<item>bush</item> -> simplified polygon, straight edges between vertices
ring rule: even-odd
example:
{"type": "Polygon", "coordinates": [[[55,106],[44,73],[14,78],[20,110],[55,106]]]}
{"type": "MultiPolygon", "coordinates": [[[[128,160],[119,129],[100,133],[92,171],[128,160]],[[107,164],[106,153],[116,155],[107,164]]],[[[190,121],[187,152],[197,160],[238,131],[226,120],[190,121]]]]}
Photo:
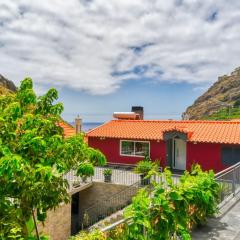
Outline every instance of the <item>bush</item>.
{"type": "Polygon", "coordinates": [[[79,166],[78,170],[77,171],[77,175],[81,176],[82,177],[89,177],[94,175],[94,167],[92,163],[81,163],[79,166]]]}
{"type": "Polygon", "coordinates": [[[203,172],[197,164],[194,168],[192,173],[186,172],[180,179],[180,183],[176,185],[171,180],[171,174],[169,170],[166,170],[164,174],[167,179],[168,186],[167,188],[160,184],[155,184],[153,191],[149,192],[143,189],[139,192],[137,196],[133,198],[133,203],[125,210],[125,216],[132,219],[133,223],[129,227],[129,235],[128,239],[135,240],[142,240],[143,230],[144,229],[148,239],[155,239],[159,240],[174,239],[179,236],[183,239],[191,239],[190,232],[194,226],[205,223],[207,217],[212,216],[217,210],[219,187],[214,178],[214,174],[212,171],[208,172],[203,172]]]}
{"type": "Polygon", "coordinates": [[[137,163],[137,165],[134,170],[135,173],[141,174],[146,176],[149,175],[150,172],[154,172],[158,170],[158,164],[156,162],[150,161],[152,160],[148,157],[145,157],[145,158],[137,163]]]}
{"type": "Polygon", "coordinates": [[[107,239],[103,233],[99,230],[94,230],[91,232],[87,232],[83,231],[81,232],[77,235],[69,238],[69,240],[107,240],[107,239]]]}
{"type": "Polygon", "coordinates": [[[103,173],[105,177],[106,176],[111,176],[112,174],[112,169],[107,168],[109,169],[104,169],[103,173]]]}

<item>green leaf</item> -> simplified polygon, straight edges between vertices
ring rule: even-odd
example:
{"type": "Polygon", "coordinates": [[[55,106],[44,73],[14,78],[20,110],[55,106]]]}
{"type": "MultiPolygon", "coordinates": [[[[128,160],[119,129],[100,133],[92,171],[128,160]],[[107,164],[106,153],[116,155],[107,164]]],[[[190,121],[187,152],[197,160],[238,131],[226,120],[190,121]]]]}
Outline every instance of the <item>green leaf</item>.
{"type": "Polygon", "coordinates": [[[177,192],[174,191],[169,193],[169,197],[173,200],[183,200],[182,196],[177,192]]]}
{"type": "Polygon", "coordinates": [[[32,215],[26,223],[26,226],[29,234],[31,234],[33,232],[35,225],[34,227],[34,222],[32,217],[32,215]]]}

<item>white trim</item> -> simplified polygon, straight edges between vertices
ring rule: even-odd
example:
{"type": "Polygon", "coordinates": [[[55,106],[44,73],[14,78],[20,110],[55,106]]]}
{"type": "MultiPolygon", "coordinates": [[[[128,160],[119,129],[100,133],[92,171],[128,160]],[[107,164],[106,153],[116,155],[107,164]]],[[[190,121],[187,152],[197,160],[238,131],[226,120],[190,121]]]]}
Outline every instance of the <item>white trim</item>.
{"type": "Polygon", "coordinates": [[[148,143],[149,147],[148,155],[150,158],[150,141],[133,140],[132,140],[120,140],[120,154],[119,152],[120,156],[136,157],[140,157],[139,158],[145,157],[145,154],[144,156],[136,155],[122,154],[122,142],[133,142],[134,144],[134,152],[135,150],[135,143],[138,142],[148,143]]]}
{"type": "Polygon", "coordinates": [[[175,160],[176,162],[175,157],[175,138],[172,138],[172,165],[171,163],[172,167],[171,165],[172,169],[175,169],[175,164],[176,166],[175,160]]]}

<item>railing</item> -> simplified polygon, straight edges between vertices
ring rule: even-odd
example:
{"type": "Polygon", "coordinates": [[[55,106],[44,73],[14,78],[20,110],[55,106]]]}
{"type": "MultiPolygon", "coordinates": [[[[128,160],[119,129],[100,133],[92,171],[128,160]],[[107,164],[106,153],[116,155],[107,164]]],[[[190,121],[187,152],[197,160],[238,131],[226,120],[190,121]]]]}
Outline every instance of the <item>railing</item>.
{"type": "Polygon", "coordinates": [[[93,205],[84,211],[83,219],[82,220],[82,224],[84,228],[89,227],[101,220],[124,208],[128,205],[131,204],[132,197],[135,196],[138,191],[142,186],[140,181],[139,181],[127,187],[121,191],[114,194],[110,197],[108,197],[100,203],[98,202],[93,205]]]}
{"type": "Polygon", "coordinates": [[[110,166],[106,167],[95,167],[94,176],[93,175],[93,180],[96,181],[104,182],[104,170],[107,168],[111,168],[112,171],[111,182],[115,184],[127,185],[129,186],[139,181],[139,175],[133,172],[132,169],[126,169],[110,166]]]}
{"type": "Polygon", "coordinates": [[[240,163],[238,163],[216,174],[216,180],[219,184],[220,186],[220,199],[219,208],[220,208],[233,197],[240,192],[240,163]]]}
{"type": "Polygon", "coordinates": [[[82,178],[79,176],[77,176],[74,170],[69,171],[66,175],[65,173],[64,178],[65,179],[68,181],[69,187],[69,192],[71,192],[75,189],[85,185],[93,181],[93,178],[91,177],[86,178],[82,178]]]}
{"type": "MultiPolygon", "coordinates": [[[[151,179],[144,179],[140,180],[140,174],[136,174],[127,181],[124,177],[125,185],[128,185],[131,181],[135,180],[136,182],[126,188],[103,200],[92,205],[92,206],[85,210],[83,217],[81,221],[84,228],[91,226],[101,220],[113,214],[122,209],[131,203],[132,197],[136,195],[139,189],[148,186],[151,181],[154,181],[158,183],[162,183],[165,188],[168,188],[166,181],[163,176],[152,176],[151,179]]],[[[180,175],[173,174],[172,177],[173,183],[176,184],[178,183],[180,175]]],[[[129,176],[134,173],[128,171],[129,176]]],[[[125,172],[123,176],[127,176],[125,172]]],[[[115,172],[117,175],[120,172],[115,172]]],[[[117,177],[114,179],[118,179],[117,177]]],[[[119,180],[118,182],[120,182],[120,178],[119,180]]],[[[95,176],[94,179],[95,181],[95,176]]]]}
{"type": "MultiPolygon", "coordinates": [[[[148,184],[147,179],[141,180],[140,175],[133,172],[133,168],[136,166],[122,166],[110,165],[112,166],[95,167],[94,175],[90,178],[83,179],[75,174],[73,170],[63,177],[68,180],[69,186],[69,192],[74,193],[75,190],[78,191],[78,188],[83,186],[93,181],[104,182],[104,175],[103,173],[106,168],[112,168],[112,175],[111,184],[117,184],[124,185],[127,187],[111,196],[107,196],[106,199],[101,201],[102,202],[97,202],[84,211],[83,215],[80,216],[82,224],[85,228],[91,226],[101,220],[122,209],[131,203],[132,197],[135,196],[138,190],[148,184]]],[[[165,188],[168,188],[166,181],[162,175],[158,175],[151,177],[150,181],[154,181],[158,183],[162,183],[165,188]]],[[[180,175],[173,174],[172,177],[173,183],[176,184],[179,180],[180,175]]],[[[161,169],[158,170],[161,171],[161,169]]]]}
{"type": "MultiPolygon", "coordinates": [[[[102,232],[107,232],[112,230],[119,226],[124,225],[124,224],[131,225],[132,223],[131,219],[121,219],[101,229],[102,232]]],[[[164,175],[156,175],[152,176],[150,181],[155,181],[157,183],[161,183],[163,186],[163,188],[168,189],[169,187],[165,178],[164,175]]],[[[178,184],[181,176],[180,174],[173,174],[171,175],[173,183],[174,184],[178,184]]],[[[146,187],[143,184],[142,185],[140,180],[139,184],[139,188],[146,187]]],[[[127,229],[126,227],[126,231],[129,231],[128,227],[127,229]]],[[[143,232],[143,236],[145,234],[144,230],[143,232]]]]}
{"type": "MultiPolygon", "coordinates": [[[[126,165],[108,164],[110,165],[99,167],[95,167],[94,170],[94,175],[85,179],[84,179],[79,176],[77,176],[75,171],[73,170],[69,171],[66,175],[65,173],[64,177],[67,181],[68,180],[69,185],[69,189],[71,190],[75,188],[74,185],[83,185],[90,182],[95,181],[100,182],[104,182],[104,170],[108,168],[110,168],[112,171],[111,183],[129,186],[139,181],[139,174],[134,173],[133,169],[135,168],[135,165],[126,165]]],[[[159,170],[161,173],[161,168],[159,170]]]]}
{"type": "MultiPolygon", "coordinates": [[[[215,175],[216,180],[220,185],[220,201],[218,205],[220,209],[224,204],[230,200],[235,196],[240,193],[240,162],[220,172],[215,175]]],[[[115,229],[115,228],[124,224],[131,224],[131,219],[123,219],[121,220],[116,222],[106,227],[101,229],[101,231],[106,232],[115,229]]],[[[174,183],[176,183],[180,180],[176,176],[176,179],[173,179],[174,183]]],[[[158,178],[157,181],[162,181],[161,177],[160,180],[158,178]]]]}
{"type": "MultiPolygon", "coordinates": [[[[152,176],[152,180],[153,180],[157,183],[161,183],[166,190],[168,187],[167,181],[166,180],[164,176],[163,174],[163,176],[159,175],[155,176],[152,176]]],[[[173,184],[177,184],[178,183],[181,176],[180,174],[172,174],[171,176],[173,183],[173,184]]]]}

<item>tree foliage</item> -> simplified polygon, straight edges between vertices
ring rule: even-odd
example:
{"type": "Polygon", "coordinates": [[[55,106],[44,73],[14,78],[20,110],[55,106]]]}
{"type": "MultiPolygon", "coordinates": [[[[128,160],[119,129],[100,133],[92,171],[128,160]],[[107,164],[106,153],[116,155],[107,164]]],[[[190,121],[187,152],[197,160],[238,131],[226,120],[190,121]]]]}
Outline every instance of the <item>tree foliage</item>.
{"type": "Polygon", "coordinates": [[[126,209],[125,214],[127,218],[131,218],[133,223],[129,225],[128,234],[128,239],[140,240],[149,239],[164,240],[177,239],[177,236],[187,240],[191,239],[190,232],[193,227],[194,226],[205,223],[207,217],[212,216],[217,210],[219,187],[214,178],[214,174],[212,171],[208,172],[203,172],[198,164],[192,168],[191,173],[185,172],[178,184],[174,184],[171,177],[171,172],[166,169],[162,176],[166,179],[167,185],[154,183],[153,191],[146,191],[146,189],[142,189],[137,196],[133,198],[133,203],[126,209]]]}
{"type": "Polygon", "coordinates": [[[0,239],[34,239],[33,228],[33,217],[35,212],[38,221],[44,221],[48,210],[56,208],[60,203],[69,201],[68,188],[68,183],[62,176],[70,170],[75,169],[82,176],[81,169],[84,164],[93,168],[94,165],[105,163],[105,157],[98,151],[88,147],[84,142],[83,136],[81,134],[68,138],[64,138],[63,133],[63,129],[59,126],[59,122],[62,121],[60,116],[63,110],[63,104],[54,102],[58,99],[58,94],[55,89],[51,89],[43,96],[37,97],[33,89],[33,84],[31,78],[27,78],[21,82],[21,85],[16,94],[11,94],[4,96],[0,96],[0,239]]]}

